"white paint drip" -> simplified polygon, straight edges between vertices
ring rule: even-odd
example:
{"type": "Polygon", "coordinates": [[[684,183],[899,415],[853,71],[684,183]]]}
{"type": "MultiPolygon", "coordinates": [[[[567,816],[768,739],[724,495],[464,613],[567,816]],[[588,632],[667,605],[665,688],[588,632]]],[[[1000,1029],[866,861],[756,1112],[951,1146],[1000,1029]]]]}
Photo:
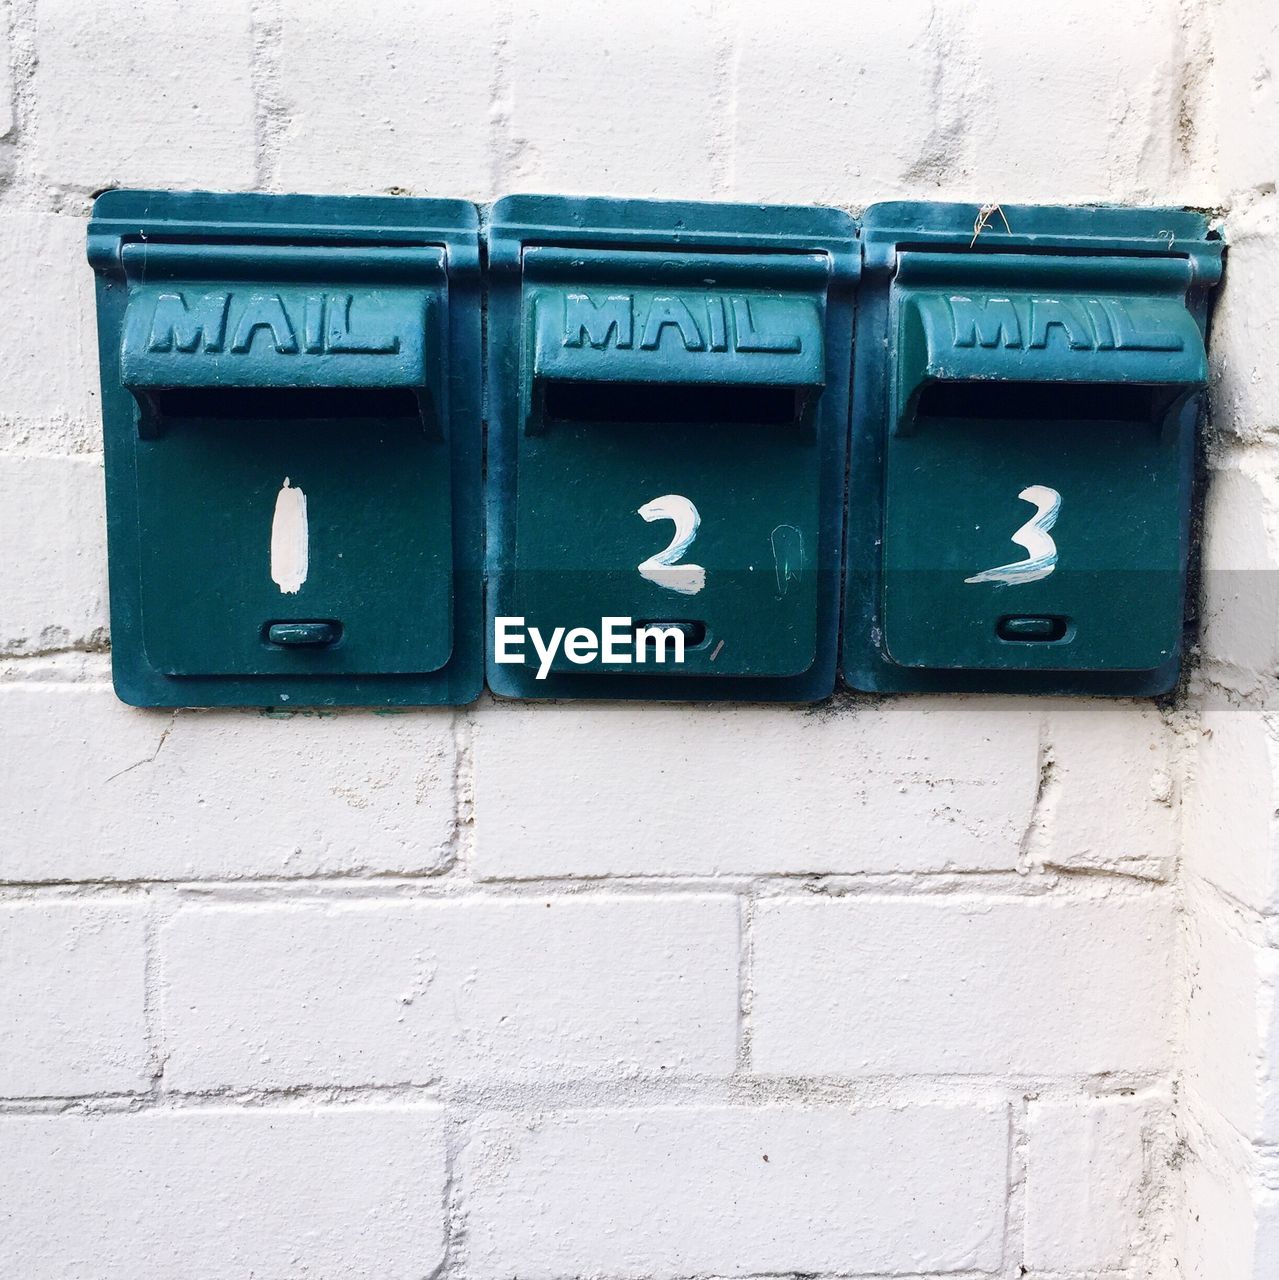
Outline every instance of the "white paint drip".
{"type": "Polygon", "coordinates": [[[309,531],[306,495],[301,489],[292,487],[287,476],[276,498],[271,534],[270,551],[270,575],[283,594],[297,594],[306,580],[309,572],[309,531]]]}
{"type": "Polygon", "coordinates": [[[637,570],[644,579],[677,593],[689,595],[698,594],[705,586],[706,570],[700,565],[677,563],[694,541],[700,526],[700,515],[695,505],[686,497],[671,494],[658,497],[639,508],[637,513],[647,522],[665,519],[674,522],[675,530],[671,542],[663,551],[643,561],[637,570]]]}
{"type": "Polygon", "coordinates": [[[1049,532],[1057,520],[1061,505],[1061,494],[1048,486],[1032,485],[1019,492],[1019,498],[1036,506],[1036,514],[1011,536],[1011,541],[1027,550],[1029,556],[1024,560],[990,569],[965,579],[965,583],[981,583],[992,582],[1004,585],[1018,585],[1045,578],[1055,570],[1058,558],[1057,547],[1049,532]]]}

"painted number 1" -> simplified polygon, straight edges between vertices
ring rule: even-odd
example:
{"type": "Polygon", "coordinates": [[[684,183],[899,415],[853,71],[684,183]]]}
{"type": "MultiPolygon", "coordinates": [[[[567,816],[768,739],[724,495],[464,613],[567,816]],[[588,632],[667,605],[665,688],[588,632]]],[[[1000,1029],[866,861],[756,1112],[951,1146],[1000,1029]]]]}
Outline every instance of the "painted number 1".
{"type": "Polygon", "coordinates": [[[682,595],[695,595],[704,588],[706,573],[703,566],[679,563],[693,542],[700,526],[700,515],[695,505],[687,497],[669,494],[651,500],[639,508],[637,513],[646,521],[671,520],[674,525],[674,533],[668,546],[662,551],[641,562],[637,570],[644,579],[682,595]]]}

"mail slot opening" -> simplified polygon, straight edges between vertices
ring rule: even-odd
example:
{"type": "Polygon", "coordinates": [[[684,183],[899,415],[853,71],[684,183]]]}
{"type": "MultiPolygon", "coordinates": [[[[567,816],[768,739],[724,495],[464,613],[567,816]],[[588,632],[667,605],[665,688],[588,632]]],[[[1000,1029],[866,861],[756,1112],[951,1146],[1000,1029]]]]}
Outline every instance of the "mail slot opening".
{"type": "Polygon", "coordinates": [[[716,423],[760,426],[785,426],[799,421],[804,406],[801,393],[793,387],[710,384],[682,384],[635,382],[598,382],[547,380],[543,385],[545,419],[566,423],[672,424],[716,423]]]}
{"type": "Polygon", "coordinates": [[[1186,391],[1183,387],[1117,383],[973,381],[933,381],[922,388],[916,411],[917,418],[1126,422],[1147,424],[1162,421],[1173,404],[1186,391]]]}
{"type": "Polygon", "coordinates": [[[257,420],[277,419],[294,420],[348,418],[421,418],[421,405],[417,394],[411,389],[292,388],[203,387],[199,388],[163,388],[147,390],[146,399],[158,418],[257,420]]]}

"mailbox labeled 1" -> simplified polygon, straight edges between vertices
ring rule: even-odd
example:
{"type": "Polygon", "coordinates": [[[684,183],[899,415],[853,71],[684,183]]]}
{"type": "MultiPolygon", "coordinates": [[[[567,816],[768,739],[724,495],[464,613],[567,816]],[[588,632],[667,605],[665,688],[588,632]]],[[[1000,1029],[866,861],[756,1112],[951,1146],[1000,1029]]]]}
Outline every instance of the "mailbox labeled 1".
{"type": "Polygon", "coordinates": [[[838,568],[852,332],[851,292],[859,269],[852,220],[834,210],[689,205],[543,197],[510,197],[495,206],[490,235],[489,685],[497,693],[518,697],[818,699],[833,688],[838,610],[838,568]]]}
{"type": "Polygon", "coordinates": [[[406,705],[471,701],[481,688],[480,472],[478,236],[475,209],[461,202],[114,192],[98,199],[89,233],[89,258],[97,271],[107,477],[113,654],[117,691],[136,705],[406,705]]]}
{"type": "Polygon", "coordinates": [[[848,683],[867,690],[990,689],[1147,695],[1167,691],[1177,680],[1182,643],[1196,431],[1207,374],[1204,334],[1207,296],[1220,274],[1221,246],[1200,216],[1182,211],[886,205],[868,211],[855,395],[843,667],[848,683]]]}

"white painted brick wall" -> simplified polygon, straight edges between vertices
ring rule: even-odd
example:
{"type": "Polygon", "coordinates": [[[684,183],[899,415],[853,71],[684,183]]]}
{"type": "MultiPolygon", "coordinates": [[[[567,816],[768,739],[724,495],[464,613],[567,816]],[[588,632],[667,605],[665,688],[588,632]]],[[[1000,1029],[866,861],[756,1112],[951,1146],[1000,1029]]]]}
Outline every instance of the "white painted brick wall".
{"type": "Polygon", "coordinates": [[[98,358],[93,275],[84,271],[84,241],[86,226],[84,219],[23,210],[7,210],[0,214],[0,286],[16,320],[5,331],[5,376],[0,382],[0,421],[6,446],[16,441],[22,452],[38,454],[101,449],[98,409],[98,358]]]}
{"type": "Polygon", "coordinates": [[[1036,865],[1079,871],[1087,869],[1117,872],[1159,880],[1172,875],[1176,840],[1178,790],[1168,728],[1156,709],[1149,705],[1116,705],[1063,701],[1047,704],[1041,758],[1043,777],[1034,823],[1023,843],[1029,860],[1036,865]],[[1123,806],[1099,803],[1099,798],[1117,792],[1124,796],[1123,806]]]}
{"type": "Polygon", "coordinates": [[[251,55],[253,44],[251,0],[227,0],[219,5],[216,20],[196,21],[184,0],[103,0],[88,5],[79,0],[41,0],[34,10],[33,53],[30,110],[34,126],[32,175],[53,193],[65,188],[87,192],[113,185],[236,188],[252,186],[257,166],[251,55]]]}
{"type": "Polygon", "coordinates": [[[1279,950],[1256,936],[1246,914],[1212,900],[1198,904],[1190,928],[1190,1030],[1185,1079],[1196,1094],[1246,1138],[1261,1144],[1279,1144],[1279,950]]]}
{"type": "Polygon", "coordinates": [[[1218,16],[1214,46],[1218,145],[1217,158],[1218,180],[1222,190],[1233,193],[1250,188],[1272,186],[1279,172],[1279,137],[1274,127],[1279,115],[1279,10],[1268,0],[1233,0],[1218,16]]]}
{"type": "Polygon", "coordinates": [[[1166,1016],[1173,903],[1162,895],[1142,894],[1104,899],[1007,899],[947,895],[910,900],[873,897],[818,901],[770,900],[759,905],[754,922],[752,1033],[754,1062],[761,1071],[782,1075],[1014,1074],[1041,1077],[1158,1072],[1170,1057],[1166,1016]]]}
{"type": "Polygon", "coordinates": [[[437,1268],[445,1249],[446,1185],[444,1130],[441,1112],[432,1106],[353,1107],[316,1109],[228,1108],[100,1115],[33,1115],[8,1117],[0,1150],[0,1199],[5,1205],[6,1229],[0,1236],[0,1274],[31,1280],[62,1280],[72,1276],[106,1280],[243,1280],[247,1277],[327,1277],[355,1280],[419,1280],[437,1268]]]}
{"type": "Polygon", "coordinates": [[[0,13],[0,439],[0,1079],[0,1275],[23,1280],[342,1280],[791,1276],[1067,1280],[1271,1280],[1279,1246],[1273,1029],[1276,598],[1279,409],[1274,20],[1270,0],[907,0],[881,7],[812,0],[657,0],[650,4],[236,0],[206,12],[172,0],[10,0],[0,13]],[[500,705],[398,714],[141,713],[116,703],[108,682],[96,342],[84,220],[94,191],[111,185],[463,195],[481,201],[518,189],[864,205],[884,197],[1227,204],[1234,254],[1213,343],[1216,445],[1206,514],[1204,662],[1177,706],[1047,699],[846,697],[821,708],[500,705]]]}
{"type": "Polygon", "coordinates": [[[1279,865],[1274,818],[1279,805],[1275,739],[1261,708],[1220,690],[1205,699],[1202,717],[1195,735],[1194,773],[1188,785],[1185,810],[1186,864],[1194,873],[1246,907],[1269,913],[1279,910],[1279,865]]]}
{"type": "Polygon", "coordinates": [[[727,1076],[737,1064],[737,903],[729,896],[492,899],[197,908],[180,911],[167,925],[160,940],[169,1082],[181,1089],[215,1089],[225,1084],[264,1086],[426,1083],[442,1075],[483,1081],[508,1076],[727,1076]]]}
{"type": "Polygon", "coordinates": [[[624,705],[497,706],[481,708],[476,727],[476,805],[490,815],[476,831],[476,870],[482,877],[801,873],[1015,870],[1039,785],[1039,708],[1024,702],[971,702],[962,716],[945,699],[917,699],[908,704],[861,705],[837,716],[765,707],[707,707],[692,715],[681,707],[624,705]],[[601,838],[601,812],[609,816],[607,838],[601,838]]]}
{"type": "Polygon", "coordinates": [[[279,41],[264,40],[270,74],[263,77],[264,104],[278,133],[272,176],[282,190],[397,190],[483,199],[491,187],[493,161],[489,145],[495,80],[494,49],[505,36],[498,6],[446,0],[419,0],[409,8],[400,0],[361,0],[357,22],[348,6],[311,0],[281,0],[271,34],[279,41]]]}
{"type": "Polygon", "coordinates": [[[1130,1262],[1136,1219],[1140,1212],[1142,1183],[1150,1174],[1147,1148],[1152,1139],[1153,1107],[1126,1097],[1030,1103],[1028,1116],[1029,1147],[1026,1199],[1027,1233],[1025,1261],[1030,1268],[1047,1272],[1112,1271],[1130,1262]]]}
{"type": "Polygon", "coordinates": [[[1247,130],[1249,122],[1264,115],[1279,54],[1258,37],[1275,19],[1245,2],[1223,45],[1219,108],[1232,114],[1219,158],[1223,176],[1231,188],[1269,180],[1241,197],[1213,369],[1222,443],[1217,450],[1205,553],[1206,664],[1201,679],[1202,718],[1188,791],[1186,859],[1190,872],[1188,1091],[1187,1229],[1184,1255],[1188,1279],[1271,1280],[1279,1253],[1279,1174],[1274,1161],[1279,1125],[1279,932],[1275,927],[1277,874],[1275,677],[1279,672],[1275,626],[1279,608],[1279,463],[1274,434],[1279,422],[1279,398],[1267,345],[1279,328],[1272,288],[1279,278],[1279,223],[1272,191],[1279,169],[1271,131],[1247,130]]]}
{"type": "Polygon", "coordinates": [[[0,876],[15,881],[260,878],[389,872],[416,874],[440,869],[447,862],[456,832],[454,716],[448,710],[411,715],[283,715],[253,711],[138,713],[115,700],[99,663],[92,681],[0,684],[0,714],[7,726],[0,743],[0,773],[23,780],[7,806],[8,821],[0,831],[0,876]]]}
{"type": "MultiPolygon", "coordinates": [[[[1279,427],[1279,412],[1272,380],[1270,356],[1279,340],[1279,214],[1268,200],[1233,215],[1230,225],[1231,246],[1227,276],[1214,316],[1213,373],[1213,426],[1218,432],[1250,444],[1274,443],[1274,433],[1279,427]]],[[[1242,549],[1254,556],[1259,549],[1244,542],[1242,549]]],[[[1209,521],[1209,535],[1215,535],[1219,521],[1209,521]]],[[[1233,520],[1243,519],[1243,512],[1233,512],[1233,520]]]]}
{"type": "Polygon", "coordinates": [[[670,1280],[688,1275],[800,1273],[909,1274],[995,1269],[1000,1264],[1009,1121],[1001,1104],[988,1103],[900,1108],[674,1108],[480,1116],[463,1157],[469,1187],[468,1271],[483,1278],[517,1275],[535,1280],[578,1274],[670,1280]]]}
{"type": "Polygon", "coordinates": [[[138,1092],[149,1087],[151,1072],[145,1015],[146,915],[138,903],[26,901],[0,906],[0,1041],[5,1047],[0,1059],[0,1096],[63,1096],[138,1092]]]}
{"type": "Polygon", "coordinates": [[[9,554],[0,563],[0,592],[4,596],[0,652],[8,655],[102,646],[108,634],[103,475],[99,458],[24,457],[0,454],[0,539],[9,554]]]}
{"type": "Polygon", "coordinates": [[[1187,1280],[1274,1280],[1279,1253],[1279,1168],[1274,1160],[1279,1132],[1279,845],[1276,841],[1276,781],[1279,590],[1279,384],[1272,355],[1279,330],[1279,203],[1274,195],[1279,178],[1279,12],[1265,0],[1241,0],[1213,11],[1213,68],[1198,126],[1212,138],[1217,197],[1229,207],[1230,260],[1212,342],[1214,438],[1209,458],[1212,482],[1205,513],[1203,600],[1205,660],[1196,680],[1198,723],[1190,726],[1185,837],[1188,972],[1184,1123],[1185,1234],[1177,1255],[1187,1280]]]}

